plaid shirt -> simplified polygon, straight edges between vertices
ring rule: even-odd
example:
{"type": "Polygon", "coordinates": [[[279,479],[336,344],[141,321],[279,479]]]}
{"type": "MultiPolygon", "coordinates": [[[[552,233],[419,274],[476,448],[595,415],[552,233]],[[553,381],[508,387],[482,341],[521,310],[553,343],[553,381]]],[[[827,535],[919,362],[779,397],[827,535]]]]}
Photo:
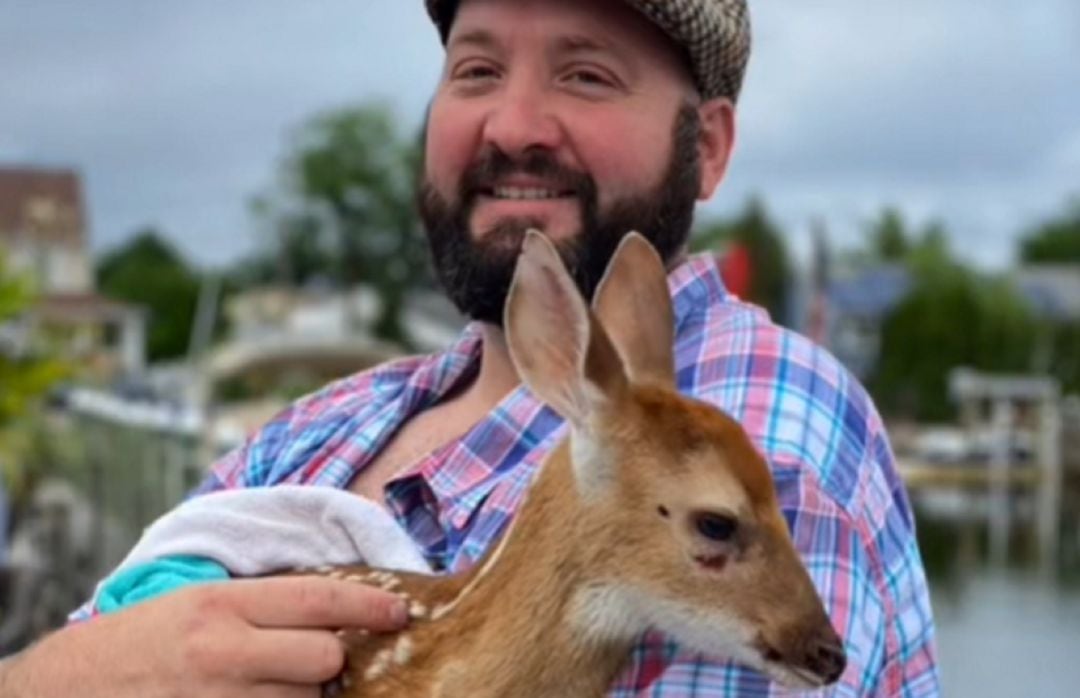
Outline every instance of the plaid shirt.
{"type": "MultiPolygon", "coordinates": [[[[916,543],[912,514],[881,421],[866,393],[835,359],[805,339],[771,323],[764,312],[726,293],[713,257],[697,255],[669,275],[677,322],[676,357],[679,388],[685,393],[714,404],[740,421],[771,464],[779,498],[797,547],[846,645],[849,663],[840,683],[822,694],[841,696],[931,696],[939,694],[933,624],[924,571],[916,543]]],[[[293,405],[215,466],[197,492],[292,482],[345,488],[407,420],[477,373],[481,348],[480,332],[469,326],[450,350],[429,356],[406,358],[345,379],[293,405]]],[[[387,483],[388,506],[438,570],[458,571],[474,563],[505,529],[541,460],[566,433],[561,419],[520,387],[461,438],[446,444],[387,483]]],[[[609,694],[613,696],[772,696],[786,693],[756,672],[686,652],[655,633],[643,638],[609,694]]]]}

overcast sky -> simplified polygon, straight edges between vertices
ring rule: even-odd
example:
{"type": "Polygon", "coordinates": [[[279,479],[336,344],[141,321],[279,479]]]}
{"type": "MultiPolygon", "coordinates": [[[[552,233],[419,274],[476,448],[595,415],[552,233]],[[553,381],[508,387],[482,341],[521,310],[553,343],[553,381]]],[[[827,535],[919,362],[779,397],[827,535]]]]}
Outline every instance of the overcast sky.
{"type": "MultiPolygon", "coordinates": [[[[816,216],[826,221],[832,241],[841,246],[860,239],[862,225],[886,204],[895,204],[919,225],[936,217],[945,220],[959,254],[983,267],[1000,268],[1010,262],[1020,230],[1062,210],[1069,196],[1080,194],[1080,3],[1075,0],[911,0],[901,3],[858,0],[751,0],[756,43],[739,115],[739,143],[728,180],[699,216],[734,213],[756,191],[786,229],[797,256],[805,256],[809,225],[816,216]]],[[[147,223],[161,227],[188,254],[201,263],[225,263],[253,248],[256,233],[246,202],[271,182],[290,133],[313,112],[370,98],[390,101],[409,128],[417,125],[439,72],[442,53],[420,0],[188,0],[184,2],[0,0],[0,162],[74,167],[83,174],[95,250],[108,249],[147,223]]]]}

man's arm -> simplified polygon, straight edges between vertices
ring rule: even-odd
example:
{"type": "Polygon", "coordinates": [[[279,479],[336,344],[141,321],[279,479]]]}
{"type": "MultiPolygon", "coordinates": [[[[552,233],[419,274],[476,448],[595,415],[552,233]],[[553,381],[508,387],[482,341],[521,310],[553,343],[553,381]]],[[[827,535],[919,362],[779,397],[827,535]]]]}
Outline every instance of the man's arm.
{"type": "Polygon", "coordinates": [[[376,631],[397,630],[408,621],[403,601],[395,595],[355,583],[312,577],[282,577],[195,586],[135,606],[127,610],[63,628],[21,653],[0,663],[0,694],[6,698],[122,698],[248,696],[318,696],[320,684],[337,676],[344,664],[344,650],[333,630],[342,627],[361,627],[376,631]]]}

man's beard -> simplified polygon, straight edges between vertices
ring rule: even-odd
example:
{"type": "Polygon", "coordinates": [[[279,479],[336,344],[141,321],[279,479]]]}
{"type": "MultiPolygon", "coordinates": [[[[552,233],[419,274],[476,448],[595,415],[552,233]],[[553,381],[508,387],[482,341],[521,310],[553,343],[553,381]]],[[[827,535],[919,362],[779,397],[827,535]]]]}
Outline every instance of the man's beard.
{"type": "Polygon", "coordinates": [[[590,300],[622,238],[631,231],[641,232],[656,248],[666,264],[681,252],[689,235],[701,179],[698,148],[700,121],[696,108],[684,104],[674,125],[672,154],[660,185],[646,194],[618,199],[604,212],[598,210],[597,186],[589,175],[562,167],[548,151],[536,150],[516,162],[495,148],[485,152],[463,175],[456,203],[445,200],[427,180],[420,186],[418,208],[428,236],[435,273],[458,310],[471,319],[501,326],[505,301],[526,230],[543,227],[538,221],[529,217],[506,218],[474,238],[468,224],[480,190],[490,190],[497,180],[517,173],[543,178],[549,187],[572,191],[580,204],[581,231],[555,243],[560,255],[585,298],[590,300]]]}

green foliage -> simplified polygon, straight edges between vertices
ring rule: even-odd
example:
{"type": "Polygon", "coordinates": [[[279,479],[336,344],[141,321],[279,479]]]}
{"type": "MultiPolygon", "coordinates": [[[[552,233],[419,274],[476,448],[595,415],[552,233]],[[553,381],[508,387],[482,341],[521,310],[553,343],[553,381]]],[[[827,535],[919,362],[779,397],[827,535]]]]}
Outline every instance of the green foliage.
{"type": "Polygon", "coordinates": [[[1047,326],[1044,330],[1049,348],[1049,364],[1047,368],[1049,373],[1059,379],[1065,392],[1075,394],[1080,394],[1080,321],[1047,326]]]}
{"type": "Polygon", "coordinates": [[[1030,370],[1037,324],[1023,300],[1006,280],[976,275],[949,257],[946,231],[938,224],[926,229],[921,241],[910,249],[905,261],[914,278],[914,287],[906,299],[886,317],[882,327],[880,356],[869,386],[883,412],[904,414],[926,420],[949,419],[955,411],[948,394],[948,375],[953,368],[965,366],[988,372],[1014,373],[1030,370]]]}
{"type": "Polygon", "coordinates": [[[54,477],[72,477],[84,466],[80,458],[85,446],[82,439],[65,422],[50,420],[42,410],[28,410],[2,432],[3,438],[0,442],[0,459],[3,463],[3,478],[13,504],[15,520],[19,519],[37,485],[44,480],[54,477]]]}
{"type": "Polygon", "coordinates": [[[788,323],[788,296],[792,273],[782,231],[770,218],[763,202],[759,199],[753,198],[747,202],[742,212],[733,219],[717,221],[707,224],[696,231],[691,241],[692,251],[717,250],[727,244],[740,243],[747,249],[752,267],[749,300],[767,309],[772,317],[779,323],[788,323]]]}
{"type": "Polygon", "coordinates": [[[14,274],[8,271],[2,249],[0,252],[0,325],[18,317],[29,305],[33,296],[30,282],[27,277],[14,274]]]}
{"type": "Polygon", "coordinates": [[[890,262],[899,262],[906,259],[911,249],[905,223],[901,213],[896,208],[886,208],[870,230],[870,243],[872,254],[881,261],[890,262]]]}
{"type": "Polygon", "coordinates": [[[283,191],[259,198],[256,211],[266,221],[271,232],[271,253],[258,272],[284,282],[301,283],[323,275],[336,279],[343,287],[363,283],[375,287],[381,299],[381,313],[371,330],[377,337],[408,344],[408,336],[400,321],[406,296],[412,288],[427,283],[425,254],[426,244],[418,223],[414,203],[421,153],[419,144],[404,138],[390,109],[378,104],[346,108],[318,115],[303,127],[283,164],[283,191]]]}
{"type": "MultiPolygon", "coordinates": [[[[0,343],[0,429],[3,429],[27,412],[31,404],[54,383],[67,373],[63,364],[47,357],[43,357],[32,351],[17,351],[0,343]]],[[[28,278],[8,271],[4,257],[0,252],[0,326],[16,321],[23,312],[28,309],[33,300],[32,286],[28,278]]]]}
{"type": "MultiPolygon", "coordinates": [[[[61,362],[33,351],[31,347],[15,348],[0,343],[0,461],[5,464],[4,478],[10,485],[17,480],[16,474],[9,470],[16,461],[13,457],[17,450],[17,432],[14,428],[31,412],[35,403],[53,384],[67,375],[67,367],[61,362]]],[[[8,271],[2,252],[0,252],[0,327],[17,320],[33,301],[33,293],[29,279],[8,271]]]]}
{"type": "MultiPolygon", "coordinates": [[[[1067,264],[1080,265],[1080,197],[1075,197],[1066,207],[1062,213],[1035,226],[1024,235],[1019,245],[1021,261],[1028,264],[1067,264]]],[[[1040,330],[1039,339],[1046,370],[1060,381],[1066,392],[1080,392],[1080,322],[1044,323],[1040,330]]]]}
{"type": "Polygon", "coordinates": [[[252,211],[266,230],[261,242],[262,251],[245,259],[235,266],[231,275],[234,282],[241,287],[278,283],[294,286],[302,286],[316,279],[331,280],[338,276],[332,240],[317,218],[305,211],[289,212],[275,210],[273,202],[262,196],[252,202],[252,211]]]}
{"type": "Polygon", "coordinates": [[[187,352],[199,293],[199,278],[179,253],[154,229],[145,229],[125,244],[105,255],[98,263],[96,272],[98,287],[103,294],[114,299],[140,305],[148,309],[150,315],[147,342],[147,356],[152,361],[181,357],[187,352]]]}
{"type": "Polygon", "coordinates": [[[1080,264],[1080,197],[1073,200],[1065,212],[1061,215],[1039,225],[1024,236],[1020,244],[1020,256],[1022,261],[1028,263],[1069,263],[1080,264]]]}

